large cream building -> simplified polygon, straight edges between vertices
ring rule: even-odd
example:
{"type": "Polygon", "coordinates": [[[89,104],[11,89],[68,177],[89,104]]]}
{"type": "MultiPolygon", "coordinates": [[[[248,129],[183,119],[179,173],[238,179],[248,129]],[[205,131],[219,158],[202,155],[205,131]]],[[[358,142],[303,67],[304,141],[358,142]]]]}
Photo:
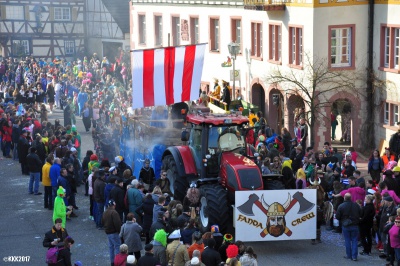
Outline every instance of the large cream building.
{"type": "MultiPolygon", "coordinates": [[[[235,88],[239,89],[244,98],[260,107],[267,117],[272,127],[285,126],[293,133],[293,112],[295,108],[304,106],[299,95],[293,95],[278,84],[269,84],[265,78],[279,67],[284,73],[292,71],[300,76],[305,75],[304,66],[310,57],[312,63],[317,60],[326,60],[329,70],[343,70],[360,74],[366,78],[360,80],[358,75],[356,84],[357,90],[328,94],[327,99],[331,105],[321,109],[315,131],[315,147],[321,147],[324,141],[330,141],[330,111],[341,111],[344,102],[351,106],[351,145],[357,149],[361,148],[362,125],[366,118],[367,107],[365,97],[367,60],[368,56],[368,26],[370,13],[368,1],[346,0],[331,1],[325,0],[311,0],[278,2],[274,1],[234,0],[221,1],[195,0],[132,0],[130,11],[131,35],[131,49],[140,49],[201,43],[208,43],[202,78],[202,89],[213,89],[213,78],[228,80],[233,85],[231,72],[232,68],[220,66],[229,57],[228,45],[232,40],[240,44],[240,52],[235,62],[238,75],[235,79],[235,88]],[[278,95],[280,100],[279,108],[273,104],[273,95],[278,95]]],[[[396,1],[375,1],[374,7],[373,48],[373,66],[376,78],[380,80],[375,97],[375,115],[376,147],[382,139],[388,139],[397,128],[396,123],[399,119],[399,98],[397,85],[400,81],[399,74],[400,17],[396,15],[400,9],[396,1]]]]}

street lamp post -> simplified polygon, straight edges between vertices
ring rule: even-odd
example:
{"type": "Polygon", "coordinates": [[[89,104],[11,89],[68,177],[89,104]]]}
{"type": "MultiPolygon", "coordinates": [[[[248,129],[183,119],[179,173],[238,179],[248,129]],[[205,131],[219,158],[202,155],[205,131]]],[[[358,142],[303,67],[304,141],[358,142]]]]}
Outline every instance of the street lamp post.
{"type": "Polygon", "coordinates": [[[240,44],[234,43],[236,42],[232,42],[228,44],[228,49],[230,54],[233,61],[233,83],[232,98],[234,98],[236,94],[235,87],[235,75],[236,77],[235,68],[235,62],[237,54],[240,52],[240,44]]]}

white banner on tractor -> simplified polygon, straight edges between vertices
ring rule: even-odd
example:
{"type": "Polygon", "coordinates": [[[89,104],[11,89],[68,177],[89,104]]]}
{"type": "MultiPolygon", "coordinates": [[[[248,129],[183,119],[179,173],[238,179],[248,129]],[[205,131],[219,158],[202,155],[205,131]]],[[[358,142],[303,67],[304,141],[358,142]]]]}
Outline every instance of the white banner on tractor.
{"type": "Polygon", "coordinates": [[[302,190],[280,190],[236,191],[235,194],[234,220],[235,228],[235,238],[244,241],[268,241],[285,240],[316,239],[317,208],[316,210],[316,189],[304,189],[302,190]]]}

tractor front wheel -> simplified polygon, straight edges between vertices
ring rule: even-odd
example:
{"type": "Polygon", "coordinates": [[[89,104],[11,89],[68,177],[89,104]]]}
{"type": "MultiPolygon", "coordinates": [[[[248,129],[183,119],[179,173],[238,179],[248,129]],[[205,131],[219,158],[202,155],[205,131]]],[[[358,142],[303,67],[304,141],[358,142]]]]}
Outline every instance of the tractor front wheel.
{"type": "Polygon", "coordinates": [[[200,187],[200,205],[199,224],[201,232],[209,232],[212,225],[218,225],[221,231],[225,232],[228,227],[229,213],[228,214],[229,208],[227,201],[227,192],[222,186],[213,184],[214,185],[205,185],[200,187]]]}
{"type": "Polygon", "coordinates": [[[173,194],[174,199],[183,202],[183,200],[186,194],[188,188],[188,184],[185,176],[179,176],[178,172],[177,165],[172,155],[167,155],[163,160],[162,165],[162,169],[166,171],[167,173],[167,178],[169,179],[170,183],[170,189],[173,194]]]}

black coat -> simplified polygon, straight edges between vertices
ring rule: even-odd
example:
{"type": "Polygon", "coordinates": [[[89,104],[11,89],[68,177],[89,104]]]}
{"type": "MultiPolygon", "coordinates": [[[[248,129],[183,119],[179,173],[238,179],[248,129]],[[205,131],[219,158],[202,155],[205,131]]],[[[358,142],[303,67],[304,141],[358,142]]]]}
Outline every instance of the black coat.
{"type": "Polygon", "coordinates": [[[125,190],[121,187],[118,184],[111,189],[109,196],[109,199],[113,199],[116,203],[116,207],[115,210],[119,213],[123,212],[125,209],[124,196],[125,198],[125,190]]]}
{"type": "Polygon", "coordinates": [[[144,256],[140,257],[137,263],[137,266],[152,266],[161,265],[161,264],[154,256],[154,254],[147,252],[146,252],[144,256]]]}
{"type": "Polygon", "coordinates": [[[291,143],[291,136],[289,132],[287,133],[282,135],[282,142],[284,146],[285,150],[284,153],[285,151],[285,156],[289,157],[288,156],[290,155],[291,143]]]}
{"type": "Polygon", "coordinates": [[[201,262],[208,266],[219,266],[222,261],[219,252],[211,248],[208,247],[207,246],[201,254],[201,262]]]}
{"type": "Polygon", "coordinates": [[[43,163],[42,162],[38,155],[36,153],[32,153],[32,152],[28,154],[26,158],[27,167],[29,171],[30,172],[35,173],[39,173],[41,172],[43,163]]]}
{"type": "Polygon", "coordinates": [[[59,243],[63,242],[64,240],[68,235],[67,230],[63,228],[61,230],[57,231],[53,225],[53,228],[49,231],[45,233],[45,236],[43,242],[43,247],[45,247],[49,248],[54,247],[51,243],[52,242],[57,238],[61,238],[60,239],[59,243]]]}
{"type": "Polygon", "coordinates": [[[152,198],[145,198],[142,204],[136,209],[136,213],[138,213],[142,215],[142,224],[143,232],[149,232],[152,225],[153,212],[153,208],[155,204],[156,204],[152,198]]]}
{"type": "Polygon", "coordinates": [[[304,157],[304,152],[302,152],[298,154],[296,152],[296,154],[294,158],[293,160],[292,158],[292,169],[293,173],[296,173],[299,168],[301,168],[302,164],[302,161],[304,157]]]}
{"type": "Polygon", "coordinates": [[[34,141],[33,145],[37,150],[36,152],[39,157],[43,163],[44,163],[44,162],[46,158],[46,153],[45,146],[43,142],[35,141],[34,141]]]}
{"type": "Polygon", "coordinates": [[[71,253],[69,248],[63,248],[59,250],[58,257],[57,256],[58,262],[54,265],[59,266],[72,266],[71,257],[71,253]]]}
{"type": "Polygon", "coordinates": [[[67,104],[64,109],[64,127],[68,126],[66,125],[71,125],[71,109],[69,104],[67,104]]]}
{"type": "Polygon", "coordinates": [[[371,229],[373,225],[373,220],[375,216],[375,208],[373,204],[374,203],[368,203],[363,206],[361,212],[360,222],[359,224],[360,228],[371,229]]]}
{"type": "Polygon", "coordinates": [[[17,146],[18,152],[19,162],[22,164],[26,164],[26,160],[30,146],[28,141],[24,136],[20,136],[18,143],[18,148],[17,146]]]}
{"type": "Polygon", "coordinates": [[[358,225],[359,223],[361,213],[361,209],[358,204],[351,201],[344,201],[338,208],[336,214],[336,218],[342,222],[347,218],[352,220],[352,224],[350,225],[358,225]]]}

